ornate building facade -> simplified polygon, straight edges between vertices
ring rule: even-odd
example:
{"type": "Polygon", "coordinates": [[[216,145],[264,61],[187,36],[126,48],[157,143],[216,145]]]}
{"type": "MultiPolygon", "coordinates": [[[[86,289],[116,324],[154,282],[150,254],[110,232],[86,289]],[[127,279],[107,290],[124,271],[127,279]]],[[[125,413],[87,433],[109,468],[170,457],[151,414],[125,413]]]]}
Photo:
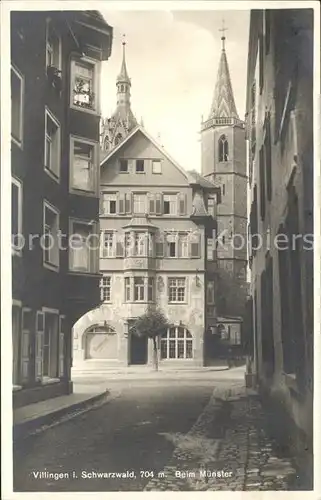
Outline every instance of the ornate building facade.
{"type": "Polygon", "coordinates": [[[123,55],[120,73],[117,77],[116,81],[117,91],[117,102],[116,109],[110,118],[103,119],[101,126],[101,151],[102,157],[106,156],[109,152],[121,142],[137,125],[137,121],[131,109],[130,93],[131,85],[131,79],[129,78],[126,63],[126,57],[125,50],[126,44],[123,40],[123,55]]]}
{"type": "Polygon", "coordinates": [[[247,291],[247,181],[245,127],[237,112],[231,82],[225,47],[225,37],[222,36],[222,48],[212,106],[208,118],[202,123],[201,130],[202,164],[202,175],[207,179],[212,181],[221,191],[221,203],[218,207],[217,220],[218,225],[217,256],[218,267],[217,272],[217,306],[219,315],[243,317],[247,291]]]}
{"type": "Polygon", "coordinates": [[[211,350],[207,346],[211,339],[207,337],[208,326],[216,324],[216,316],[213,275],[207,273],[210,267],[215,267],[215,252],[208,252],[208,238],[216,224],[216,207],[219,200],[219,189],[195,172],[185,172],[146,131],[142,126],[138,126],[119,144],[113,149],[101,163],[101,213],[100,217],[101,239],[100,270],[103,276],[101,282],[101,306],[89,312],[77,322],[74,328],[74,368],[83,371],[117,365],[142,365],[152,363],[152,341],[132,335],[131,328],[134,320],[148,309],[160,306],[172,326],[160,341],[159,349],[160,363],[164,365],[189,366],[202,366],[211,350]]]}

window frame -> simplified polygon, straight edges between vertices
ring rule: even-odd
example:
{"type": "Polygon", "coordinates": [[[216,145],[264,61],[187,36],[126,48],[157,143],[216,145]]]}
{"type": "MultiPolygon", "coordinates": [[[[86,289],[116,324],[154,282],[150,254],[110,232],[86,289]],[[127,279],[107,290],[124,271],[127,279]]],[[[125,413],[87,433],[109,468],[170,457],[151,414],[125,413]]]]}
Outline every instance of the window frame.
{"type": "Polygon", "coordinates": [[[104,191],[102,194],[103,202],[103,215],[117,215],[118,211],[118,193],[116,192],[108,192],[104,191]],[[115,202],[115,212],[110,211],[110,202],[115,202]],[[112,198],[113,197],[116,199],[109,199],[108,197],[112,198]]]}
{"type": "Polygon", "coordinates": [[[99,99],[100,83],[100,74],[98,62],[96,60],[86,56],[78,58],[73,58],[71,61],[70,93],[70,108],[78,111],[96,115],[100,115],[100,103],[99,99]],[[88,108],[83,106],[79,106],[74,103],[74,90],[76,77],[77,73],[76,70],[77,64],[80,66],[85,64],[92,66],[93,70],[92,86],[93,90],[94,100],[94,104],[93,108],[88,108]]]}
{"type": "Polygon", "coordinates": [[[218,142],[218,162],[220,163],[224,163],[229,161],[229,145],[227,135],[223,134],[219,137],[218,142]]]}
{"type": "Polygon", "coordinates": [[[151,160],[152,164],[152,174],[157,175],[161,175],[162,173],[162,160],[160,159],[153,159],[151,160]],[[154,164],[159,164],[160,167],[160,171],[156,172],[155,172],[154,168],[154,164]]]}
{"type": "Polygon", "coordinates": [[[121,158],[117,161],[119,161],[119,165],[118,172],[122,174],[128,174],[129,172],[129,160],[126,158],[121,158]],[[121,168],[122,164],[125,165],[126,163],[126,170],[122,170],[121,168]]]}
{"type": "MultiPolygon", "coordinates": [[[[72,249],[73,248],[69,247],[68,254],[68,269],[69,273],[78,274],[90,275],[94,274],[98,274],[99,270],[99,251],[100,245],[94,247],[89,249],[89,270],[81,269],[75,269],[73,266],[73,260],[72,249]]],[[[69,218],[69,235],[78,234],[72,229],[75,224],[86,226],[87,228],[91,228],[91,232],[88,234],[93,234],[99,237],[99,222],[90,220],[74,218],[69,218]]]]}
{"type": "MultiPolygon", "coordinates": [[[[43,203],[43,235],[45,238],[46,232],[46,210],[48,210],[56,216],[57,234],[56,236],[57,240],[56,259],[56,263],[49,261],[48,263],[45,259],[45,252],[48,251],[44,248],[42,249],[43,267],[53,271],[59,272],[60,266],[60,250],[58,244],[58,233],[60,229],[60,212],[58,208],[57,208],[44,198],[43,203]]],[[[56,237],[53,235],[54,239],[56,237]]],[[[53,250],[55,249],[50,249],[53,250]]]]}
{"type": "MultiPolygon", "coordinates": [[[[23,228],[23,184],[21,180],[13,176],[11,178],[11,184],[14,184],[18,189],[18,208],[17,206],[18,219],[17,223],[18,229],[18,234],[22,234],[23,228]]],[[[12,245],[12,253],[18,256],[22,256],[22,249],[16,250],[12,245]]],[[[11,239],[13,235],[12,231],[13,227],[12,222],[12,212],[11,215],[11,239]]],[[[12,191],[11,193],[11,197],[12,197],[12,191]]],[[[12,203],[12,199],[11,198],[11,203],[12,203]]]]}
{"type": "Polygon", "coordinates": [[[100,258],[115,258],[116,256],[116,234],[114,230],[101,230],[100,235],[101,233],[100,250],[100,258]],[[111,235],[110,242],[111,240],[111,245],[105,246],[105,238],[106,234],[111,235]],[[107,249],[109,250],[105,253],[103,251],[107,249]]]}
{"type": "Polygon", "coordinates": [[[166,361],[175,360],[192,360],[194,357],[194,341],[192,333],[184,326],[173,326],[168,328],[166,334],[160,338],[160,343],[161,345],[160,350],[160,354],[161,360],[168,360],[166,361]],[[171,342],[175,342],[174,343],[175,356],[171,357],[170,354],[170,350],[171,342]],[[183,343],[183,356],[179,356],[179,347],[180,343],[183,343]],[[183,336],[179,336],[179,329],[183,330],[183,336]],[[187,356],[187,352],[191,352],[191,356],[187,356]],[[191,351],[186,348],[191,345],[191,351]],[[166,351],[166,356],[163,356],[164,350],[166,351]],[[174,334],[172,333],[174,329],[174,334]],[[165,346],[165,349],[162,347],[165,346]]]}
{"type": "Polygon", "coordinates": [[[168,294],[168,303],[175,304],[186,304],[187,302],[187,281],[186,277],[168,277],[168,282],[167,286],[168,290],[167,296],[168,294]],[[184,281],[184,294],[183,300],[178,300],[179,294],[179,289],[182,289],[183,287],[178,285],[179,280],[184,281]],[[172,289],[176,289],[175,296],[176,294],[176,299],[171,299],[171,290],[174,290],[172,289]],[[176,284],[175,285],[171,284],[174,280],[176,280],[176,284]]]}
{"type": "Polygon", "coordinates": [[[19,138],[15,137],[12,132],[12,84],[11,87],[11,129],[10,134],[11,132],[11,141],[15,143],[20,149],[23,149],[24,143],[24,111],[25,89],[25,79],[23,74],[13,65],[11,65],[11,71],[10,75],[12,75],[12,71],[20,81],[20,108],[19,131],[19,138]]]}
{"type": "Polygon", "coordinates": [[[142,303],[146,302],[146,278],[143,276],[133,276],[133,302],[138,303],[142,303]],[[140,295],[141,291],[143,291],[143,298],[139,298],[136,298],[136,289],[137,291],[137,297],[140,295]],[[142,280],[142,283],[137,284],[136,282],[135,284],[135,280],[142,280]]]}
{"type": "Polygon", "coordinates": [[[62,69],[62,43],[61,36],[57,31],[57,30],[53,24],[53,23],[52,19],[48,18],[46,21],[46,71],[48,67],[54,67],[59,71],[63,70],[62,69]],[[56,37],[58,41],[58,65],[54,65],[48,64],[48,54],[49,34],[49,30],[51,29],[53,33],[56,37]]]}
{"type": "Polygon", "coordinates": [[[163,197],[162,201],[163,207],[163,215],[168,216],[174,216],[174,217],[178,216],[179,201],[178,200],[178,193],[176,192],[174,193],[163,193],[163,197]],[[169,203],[169,213],[165,212],[165,203],[169,203]],[[171,212],[171,207],[174,202],[174,206],[177,209],[173,212],[171,212]],[[170,197],[173,199],[166,200],[166,197],[170,197]]]}
{"type": "Polygon", "coordinates": [[[101,301],[104,303],[109,303],[113,300],[111,300],[112,288],[112,276],[110,275],[103,275],[103,276],[100,281],[100,293],[101,301]],[[105,293],[107,290],[107,298],[105,298],[105,293]],[[104,280],[107,280],[107,283],[104,282],[104,280]]]}
{"type": "Polygon", "coordinates": [[[138,174],[145,174],[146,172],[145,163],[146,165],[146,160],[141,158],[137,158],[139,159],[135,159],[135,173],[138,174]],[[137,170],[137,169],[139,162],[142,162],[143,170],[137,170]]]}
{"type": "MultiPolygon", "coordinates": [[[[145,192],[133,192],[132,195],[132,214],[135,215],[144,215],[148,213],[148,199],[147,192],[143,191],[145,192]],[[136,212],[135,209],[135,197],[137,196],[143,196],[145,200],[145,210],[140,212],[136,212]]],[[[142,203],[140,200],[140,204],[142,203]]]]}
{"type": "Polygon", "coordinates": [[[61,164],[61,126],[59,121],[50,110],[46,105],[45,110],[45,129],[44,152],[44,169],[46,173],[50,175],[53,179],[59,182],[60,178],[61,164]],[[56,153],[57,161],[57,169],[55,170],[51,168],[46,165],[47,151],[47,137],[50,137],[47,131],[48,118],[53,122],[56,127],[57,141],[57,149],[56,153]]]}
{"type": "Polygon", "coordinates": [[[85,138],[74,135],[70,135],[70,157],[69,180],[69,193],[76,194],[84,196],[98,197],[99,183],[99,171],[97,163],[98,161],[98,142],[85,138]],[[92,189],[84,189],[77,187],[73,186],[74,162],[75,157],[74,152],[75,144],[76,142],[92,146],[93,153],[92,166],[92,189]]]}

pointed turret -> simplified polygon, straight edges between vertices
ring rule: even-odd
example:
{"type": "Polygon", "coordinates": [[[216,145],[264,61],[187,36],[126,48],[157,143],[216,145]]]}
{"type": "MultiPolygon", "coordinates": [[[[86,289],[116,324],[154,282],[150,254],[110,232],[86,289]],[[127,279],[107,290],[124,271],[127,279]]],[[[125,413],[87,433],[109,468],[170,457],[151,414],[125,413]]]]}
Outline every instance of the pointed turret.
{"type": "Polygon", "coordinates": [[[235,103],[230,76],[225,47],[225,40],[224,31],[227,29],[223,27],[220,31],[223,31],[223,36],[221,37],[222,43],[222,51],[218,71],[214,94],[209,118],[234,118],[239,119],[235,103]]]}
{"type": "Polygon", "coordinates": [[[125,52],[126,42],[124,41],[122,42],[123,50],[123,55],[121,69],[119,74],[117,77],[117,84],[120,83],[128,83],[130,86],[131,84],[130,79],[128,75],[126,63],[126,56],[125,52]]]}
{"type": "Polygon", "coordinates": [[[131,109],[130,95],[131,81],[128,75],[126,63],[126,43],[123,39],[122,45],[123,51],[121,69],[116,79],[117,93],[117,104],[116,109],[110,118],[104,121],[101,142],[101,147],[104,153],[112,149],[120,143],[138,123],[131,109]]]}

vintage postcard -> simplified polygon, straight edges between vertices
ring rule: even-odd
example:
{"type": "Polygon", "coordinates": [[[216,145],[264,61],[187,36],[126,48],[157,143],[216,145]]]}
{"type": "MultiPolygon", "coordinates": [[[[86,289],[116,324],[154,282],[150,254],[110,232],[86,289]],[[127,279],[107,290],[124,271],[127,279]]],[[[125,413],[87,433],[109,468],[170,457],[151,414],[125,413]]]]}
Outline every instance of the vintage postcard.
{"type": "Polygon", "coordinates": [[[320,162],[320,11],[318,2],[263,2],[159,1],[143,2],[3,1],[1,5],[1,235],[3,435],[2,464],[3,498],[74,496],[113,498],[115,494],[204,495],[282,495],[317,499],[320,492],[320,305],[320,162]]]}

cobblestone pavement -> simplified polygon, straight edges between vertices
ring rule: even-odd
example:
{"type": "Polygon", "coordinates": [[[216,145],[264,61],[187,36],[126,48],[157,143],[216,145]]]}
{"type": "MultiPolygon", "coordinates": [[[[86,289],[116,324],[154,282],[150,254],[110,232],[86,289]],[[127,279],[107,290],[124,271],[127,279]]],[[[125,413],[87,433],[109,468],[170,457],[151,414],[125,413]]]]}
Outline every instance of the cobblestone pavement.
{"type": "Polygon", "coordinates": [[[152,491],[285,490],[300,489],[295,486],[296,472],[289,457],[280,457],[265,432],[265,416],[256,396],[248,394],[241,381],[220,381],[215,384],[199,381],[192,383],[178,379],[176,383],[159,382],[116,384],[110,390],[118,395],[108,403],[55,426],[16,445],[14,452],[14,473],[15,491],[152,491]],[[58,480],[47,477],[46,473],[62,473],[68,476],[58,480]],[[107,476],[111,473],[127,473],[134,474],[123,479],[107,476]],[[92,471],[108,475],[93,478],[92,471]]]}
{"type": "Polygon", "coordinates": [[[215,388],[208,404],[196,422],[187,434],[168,434],[164,436],[175,444],[175,449],[170,460],[163,470],[164,477],[160,475],[149,482],[145,487],[145,491],[222,491],[287,490],[295,489],[296,471],[290,459],[276,456],[271,442],[264,430],[264,415],[257,397],[249,396],[244,388],[238,385],[234,385],[229,389],[215,388]]]}

